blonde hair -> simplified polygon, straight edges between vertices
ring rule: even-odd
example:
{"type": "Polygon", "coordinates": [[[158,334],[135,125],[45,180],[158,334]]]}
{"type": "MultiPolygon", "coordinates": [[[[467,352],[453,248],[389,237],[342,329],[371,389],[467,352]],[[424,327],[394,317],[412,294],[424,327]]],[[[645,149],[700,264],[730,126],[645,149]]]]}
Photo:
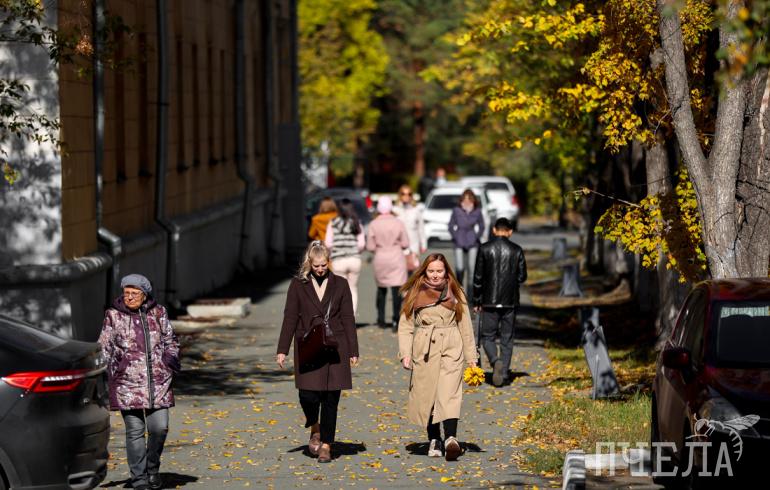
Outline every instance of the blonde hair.
{"type": "Polygon", "coordinates": [[[334,200],[330,197],[326,197],[321,200],[319,205],[319,209],[318,213],[321,214],[329,213],[338,211],[337,206],[334,200]]]}
{"type": "Polygon", "coordinates": [[[324,257],[327,261],[329,270],[331,273],[331,261],[330,250],[326,247],[324,243],[319,240],[315,240],[309,244],[307,248],[297,273],[297,278],[304,282],[308,282],[313,259],[324,257]]]}

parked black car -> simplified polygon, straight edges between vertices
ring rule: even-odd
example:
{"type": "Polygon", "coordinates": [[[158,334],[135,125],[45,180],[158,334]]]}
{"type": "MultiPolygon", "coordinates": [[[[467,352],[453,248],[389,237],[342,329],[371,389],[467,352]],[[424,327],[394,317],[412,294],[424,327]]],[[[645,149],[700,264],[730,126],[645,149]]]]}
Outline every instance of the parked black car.
{"type": "MultiPolygon", "coordinates": [[[[664,472],[671,472],[677,467],[676,475],[665,477],[661,474],[655,479],[671,487],[707,485],[725,479],[728,464],[732,478],[751,479],[764,474],[767,454],[770,447],[770,279],[735,279],[702,282],[692,290],[681,309],[674,329],[658,359],[653,387],[651,422],[652,463],[664,472]],[[696,467],[686,477],[682,475],[690,464],[691,456],[696,467]],[[707,446],[705,450],[693,443],[702,443],[707,446]],[[717,473],[717,466],[721,461],[722,466],[717,473]]],[[[720,481],[719,488],[725,488],[727,483],[720,481]]]]}
{"type": "Polygon", "coordinates": [[[350,200],[357,215],[362,225],[367,226],[371,219],[371,215],[369,211],[371,204],[369,201],[368,196],[364,197],[362,191],[351,188],[343,187],[334,187],[336,188],[320,189],[311,193],[306,196],[306,208],[305,212],[307,221],[309,224],[311,219],[318,211],[321,200],[326,197],[331,197],[339,205],[342,199],[346,198],[350,200]]]}
{"type": "Polygon", "coordinates": [[[106,476],[108,455],[109,425],[108,397],[105,368],[100,346],[94,343],[63,339],[0,314],[0,490],[33,488],[38,489],[89,489],[98,485],[106,476]]]}

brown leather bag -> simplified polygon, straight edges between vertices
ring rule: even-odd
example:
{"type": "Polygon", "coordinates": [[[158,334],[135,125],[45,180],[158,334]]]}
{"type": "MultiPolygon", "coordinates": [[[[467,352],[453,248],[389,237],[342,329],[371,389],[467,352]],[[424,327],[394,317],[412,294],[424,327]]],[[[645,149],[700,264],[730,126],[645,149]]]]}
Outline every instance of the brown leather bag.
{"type": "Polygon", "coordinates": [[[330,301],[326,314],[322,319],[320,315],[313,316],[312,320],[318,319],[321,321],[313,321],[311,328],[300,338],[297,344],[297,353],[300,372],[305,372],[316,369],[325,364],[330,355],[336,352],[338,347],[338,343],[329,325],[331,303],[330,301]]]}

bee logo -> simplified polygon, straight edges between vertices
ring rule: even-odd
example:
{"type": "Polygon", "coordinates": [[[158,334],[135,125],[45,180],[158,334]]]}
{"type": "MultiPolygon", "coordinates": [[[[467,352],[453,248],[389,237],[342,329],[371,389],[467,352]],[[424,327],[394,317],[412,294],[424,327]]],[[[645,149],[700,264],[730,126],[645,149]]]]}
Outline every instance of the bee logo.
{"type": "Polygon", "coordinates": [[[700,439],[707,438],[715,431],[727,432],[733,447],[736,453],[736,461],[740,460],[743,450],[743,441],[738,432],[749,428],[756,424],[760,418],[758,415],[749,415],[726,421],[719,421],[707,419],[696,419],[694,426],[695,435],[689,436],[686,439],[700,439]]]}

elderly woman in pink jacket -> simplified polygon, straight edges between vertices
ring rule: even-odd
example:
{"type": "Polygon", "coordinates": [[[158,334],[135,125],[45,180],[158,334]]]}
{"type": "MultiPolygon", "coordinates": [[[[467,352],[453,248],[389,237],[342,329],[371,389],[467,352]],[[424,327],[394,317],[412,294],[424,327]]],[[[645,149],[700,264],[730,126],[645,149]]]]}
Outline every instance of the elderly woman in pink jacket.
{"type": "Polygon", "coordinates": [[[378,201],[377,206],[378,216],[370,223],[366,243],[367,250],[374,252],[373,266],[377,288],[377,324],[382,327],[386,326],[385,317],[385,306],[388,288],[391,288],[393,319],[391,325],[394,330],[397,328],[401,301],[399,289],[407,280],[406,256],[409,252],[410,243],[404,223],[392,214],[393,206],[392,200],[386,196],[382,196],[378,201]]]}

